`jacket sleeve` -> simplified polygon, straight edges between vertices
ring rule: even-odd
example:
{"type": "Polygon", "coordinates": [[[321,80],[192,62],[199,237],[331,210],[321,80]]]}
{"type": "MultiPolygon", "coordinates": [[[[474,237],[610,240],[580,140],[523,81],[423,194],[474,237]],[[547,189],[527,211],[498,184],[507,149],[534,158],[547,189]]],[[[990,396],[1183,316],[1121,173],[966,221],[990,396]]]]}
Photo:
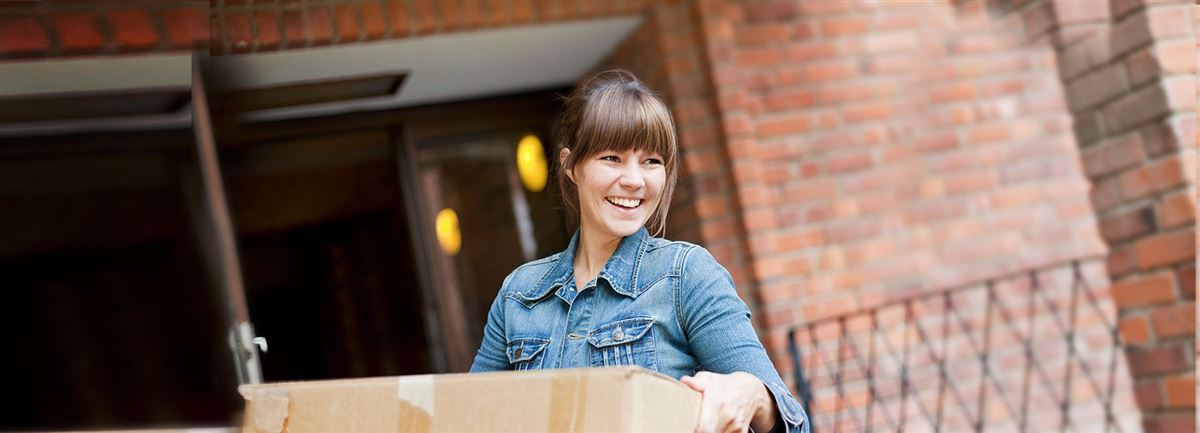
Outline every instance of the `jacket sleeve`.
{"type": "Polygon", "coordinates": [[[485,326],[481,345],[470,368],[469,372],[482,372],[504,370],[510,370],[512,367],[506,354],[506,346],[507,342],[503,309],[505,291],[512,276],[511,273],[505,280],[490,308],[485,326]]]}
{"type": "Polygon", "coordinates": [[[751,323],[749,309],[736,293],[730,273],[703,247],[693,247],[684,253],[680,282],[676,289],[678,318],[693,353],[699,361],[701,370],[724,374],[740,371],[752,374],[764,383],[774,399],[779,412],[775,430],[791,433],[809,433],[810,427],[805,412],[786,386],[768,356],[751,323]]]}

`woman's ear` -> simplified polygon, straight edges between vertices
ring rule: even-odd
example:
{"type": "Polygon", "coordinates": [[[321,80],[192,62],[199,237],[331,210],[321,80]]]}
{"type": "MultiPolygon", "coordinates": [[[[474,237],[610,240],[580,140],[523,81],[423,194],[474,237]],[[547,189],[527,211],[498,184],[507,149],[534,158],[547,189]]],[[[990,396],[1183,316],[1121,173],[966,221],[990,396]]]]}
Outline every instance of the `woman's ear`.
{"type": "Polygon", "coordinates": [[[570,150],[564,147],[560,151],[559,159],[560,161],[560,168],[563,169],[568,178],[573,182],[575,182],[572,171],[567,169],[567,161],[570,154],[570,150]]]}

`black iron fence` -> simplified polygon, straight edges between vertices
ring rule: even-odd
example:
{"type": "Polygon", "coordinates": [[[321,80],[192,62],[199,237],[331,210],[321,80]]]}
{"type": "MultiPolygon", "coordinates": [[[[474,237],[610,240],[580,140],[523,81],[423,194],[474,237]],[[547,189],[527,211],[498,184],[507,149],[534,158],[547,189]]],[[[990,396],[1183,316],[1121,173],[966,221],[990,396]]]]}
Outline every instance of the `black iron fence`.
{"type": "Polygon", "coordinates": [[[912,432],[916,431],[1129,432],[1131,424],[1122,412],[1129,404],[1128,381],[1115,318],[1115,308],[1108,296],[1101,259],[1090,258],[1052,265],[891,302],[865,310],[805,323],[789,331],[789,345],[798,395],[809,412],[814,432],[912,432]]]}

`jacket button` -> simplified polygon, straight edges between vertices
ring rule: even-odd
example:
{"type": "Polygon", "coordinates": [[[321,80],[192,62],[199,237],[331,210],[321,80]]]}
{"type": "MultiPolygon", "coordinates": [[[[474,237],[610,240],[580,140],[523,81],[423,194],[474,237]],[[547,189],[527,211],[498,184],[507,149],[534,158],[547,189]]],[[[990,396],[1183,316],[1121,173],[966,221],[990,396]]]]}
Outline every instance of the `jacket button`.
{"type": "Polygon", "coordinates": [[[621,328],[619,327],[614,330],[614,331],[612,335],[614,340],[621,340],[624,338],[624,334],[621,328]]]}
{"type": "Polygon", "coordinates": [[[522,354],[522,348],[518,347],[514,352],[514,356],[518,358],[520,358],[522,354]]]}

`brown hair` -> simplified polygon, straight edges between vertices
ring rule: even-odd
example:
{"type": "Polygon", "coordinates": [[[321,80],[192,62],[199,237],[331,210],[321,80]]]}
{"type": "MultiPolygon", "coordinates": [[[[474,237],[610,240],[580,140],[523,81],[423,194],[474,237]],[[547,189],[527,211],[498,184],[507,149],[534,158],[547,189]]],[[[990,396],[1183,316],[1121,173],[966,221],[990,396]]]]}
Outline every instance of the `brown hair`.
{"type": "Polygon", "coordinates": [[[661,155],[666,172],[666,179],[657,208],[653,210],[646,224],[653,236],[661,236],[665,228],[668,211],[677,177],[678,153],[676,130],[670,111],[660,97],[631,73],[621,70],[609,70],[594,75],[573,91],[564,101],[564,110],[557,124],[555,132],[556,151],[554,157],[557,162],[563,148],[569,149],[570,153],[564,162],[559,165],[556,177],[564,206],[572,223],[577,223],[579,216],[578,189],[565,173],[573,170],[580,161],[606,151],[622,152],[634,149],[653,152],[661,155]]]}

